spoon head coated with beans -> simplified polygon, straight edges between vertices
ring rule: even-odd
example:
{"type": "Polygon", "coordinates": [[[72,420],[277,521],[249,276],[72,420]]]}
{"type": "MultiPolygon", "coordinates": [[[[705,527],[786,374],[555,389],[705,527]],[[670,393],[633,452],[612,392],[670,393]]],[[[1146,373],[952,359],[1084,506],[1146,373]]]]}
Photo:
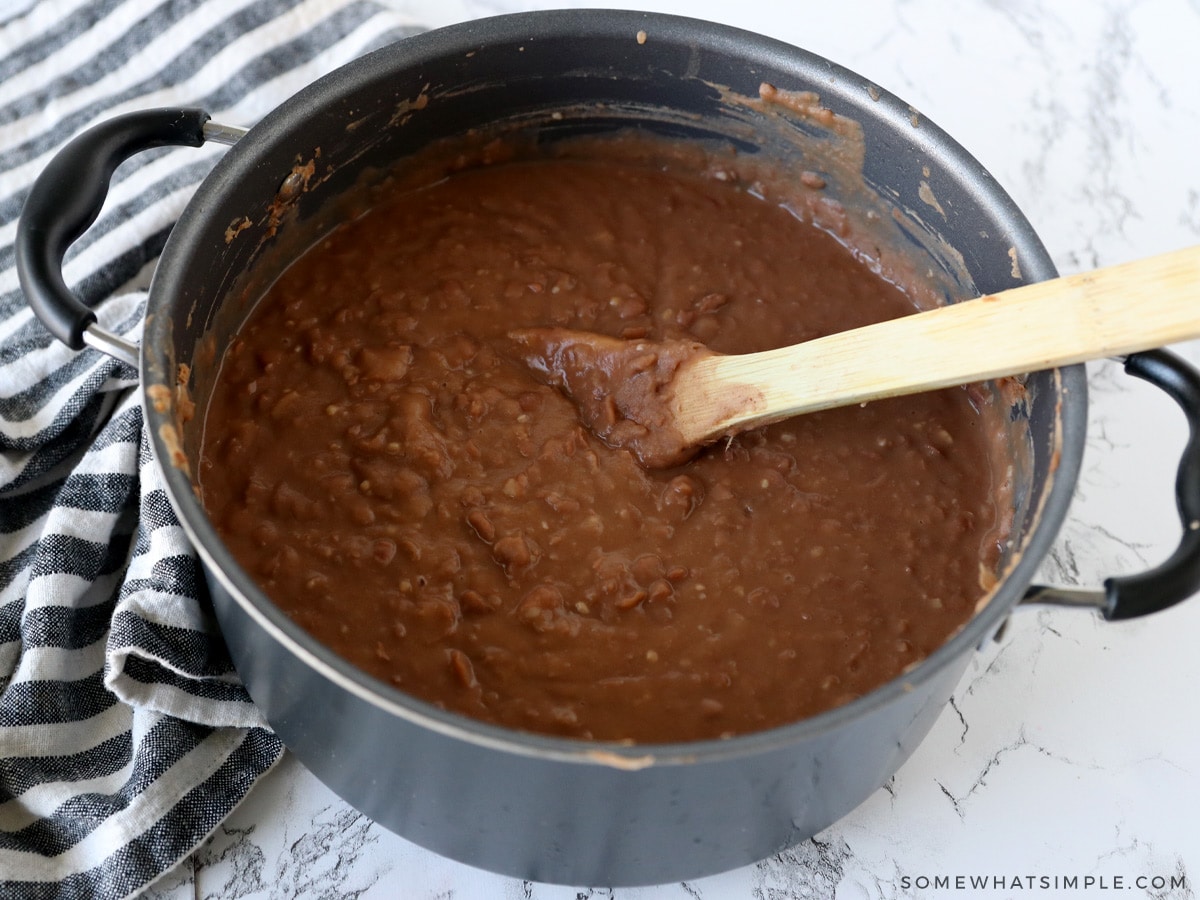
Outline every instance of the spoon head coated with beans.
{"type": "Polygon", "coordinates": [[[673,387],[680,367],[714,354],[699,343],[680,340],[661,341],[627,340],[562,328],[547,327],[520,329],[508,333],[522,359],[541,380],[560,389],[575,403],[585,426],[610,447],[627,449],[647,468],[663,468],[684,463],[700,449],[675,427],[677,415],[673,405],[673,387]]]}

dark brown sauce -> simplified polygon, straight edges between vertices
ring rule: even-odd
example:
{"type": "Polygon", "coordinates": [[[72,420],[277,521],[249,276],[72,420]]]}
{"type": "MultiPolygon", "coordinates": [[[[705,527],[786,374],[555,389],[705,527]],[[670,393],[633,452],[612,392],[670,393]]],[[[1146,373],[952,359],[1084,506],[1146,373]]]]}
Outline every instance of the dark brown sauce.
{"type": "Polygon", "coordinates": [[[927,656],[970,618],[981,595],[980,572],[993,568],[1007,507],[993,481],[999,414],[955,389],[800,417],[710,447],[685,466],[646,472],[628,452],[608,448],[581,425],[572,401],[534,377],[507,335],[515,328],[556,326],[636,339],[697,341],[719,352],[742,353],[789,344],[914,311],[910,300],[830,236],[730,182],[598,158],[515,162],[462,171],[427,189],[400,193],[327,238],[283,273],[229,348],[208,409],[199,478],[204,503],[236,558],[290,616],[331,648],[375,676],[445,708],[516,728],[595,740],[679,741],[751,732],[810,716],[874,689],[927,656]]]}

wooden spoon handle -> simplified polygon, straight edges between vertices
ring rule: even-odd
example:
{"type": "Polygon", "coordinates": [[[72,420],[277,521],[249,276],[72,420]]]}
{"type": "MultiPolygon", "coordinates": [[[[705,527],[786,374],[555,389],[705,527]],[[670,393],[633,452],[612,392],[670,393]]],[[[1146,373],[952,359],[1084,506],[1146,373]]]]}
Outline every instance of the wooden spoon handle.
{"type": "Polygon", "coordinates": [[[686,440],[699,441],[753,424],[828,408],[1132,353],[1200,336],[1200,247],[1192,247],[1143,260],[1030,285],[775,350],[743,355],[714,356],[698,360],[678,382],[673,405],[686,440]]]}

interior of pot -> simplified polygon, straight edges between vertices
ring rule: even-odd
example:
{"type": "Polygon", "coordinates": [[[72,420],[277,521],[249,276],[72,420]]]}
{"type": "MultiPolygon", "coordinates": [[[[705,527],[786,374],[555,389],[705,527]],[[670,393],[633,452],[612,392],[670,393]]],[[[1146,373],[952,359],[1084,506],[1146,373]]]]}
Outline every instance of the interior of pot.
{"type": "MultiPolygon", "coordinates": [[[[214,170],[172,235],[155,279],[143,347],[143,387],[164,383],[179,393],[178,374],[186,370],[188,400],[202,410],[222,349],[282,262],[347,213],[344,197],[374,173],[384,172],[441,139],[519,130],[535,141],[549,141],[634,127],[659,135],[729,147],[747,159],[766,157],[826,181],[831,214],[850,216],[858,230],[874,235],[883,271],[927,270],[930,302],[951,301],[1054,276],[1053,265],[1027,222],[978,163],[901,101],[843,68],[771,40],[684,19],[629,13],[562,12],[485,20],[421,36],[372,54],[302,92],[259,124],[214,170]]],[[[1014,480],[1012,539],[1001,565],[1006,573],[977,619],[904,679],[828,715],[842,717],[920,680],[922,671],[975,646],[994,630],[1028,583],[1065,513],[1083,445],[1084,383],[1079,369],[1033,374],[1011,397],[1014,480]]],[[[181,404],[167,410],[146,405],[159,459],[178,463],[164,466],[176,510],[206,557],[266,621],[334,669],[348,669],[278,612],[226,552],[194,496],[190,478],[199,445],[199,417],[180,423],[181,404]]],[[[379,685],[370,687],[401,706],[416,704],[379,685]]]]}

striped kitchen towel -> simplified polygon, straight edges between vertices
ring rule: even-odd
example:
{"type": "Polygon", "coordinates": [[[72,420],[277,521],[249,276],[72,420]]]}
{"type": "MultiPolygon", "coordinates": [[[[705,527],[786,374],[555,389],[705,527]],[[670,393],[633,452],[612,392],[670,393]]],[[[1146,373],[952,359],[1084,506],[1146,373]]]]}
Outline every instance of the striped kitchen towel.
{"type": "MultiPolygon", "coordinates": [[[[31,183],[58,147],[90,124],[132,109],[172,105],[204,107],[219,121],[248,126],[302,86],[357,55],[417,30],[395,11],[361,0],[0,0],[0,897],[123,897],[136,893],[180,860],[211,832],[283,752],[236,678],[213,620],[197,562],[171,510],[149,451],[135,388],[137,372],[91,349],[75,353],[51,339],[25,305],[12,260],[18,215],[31,183]]],[[[178,214],[220,151],[208,148],[147,152],[119,168],[101,218],[71,250],[65,271],[68,282],[110,330],[138,339],[147,273],[178,214]]]]}

